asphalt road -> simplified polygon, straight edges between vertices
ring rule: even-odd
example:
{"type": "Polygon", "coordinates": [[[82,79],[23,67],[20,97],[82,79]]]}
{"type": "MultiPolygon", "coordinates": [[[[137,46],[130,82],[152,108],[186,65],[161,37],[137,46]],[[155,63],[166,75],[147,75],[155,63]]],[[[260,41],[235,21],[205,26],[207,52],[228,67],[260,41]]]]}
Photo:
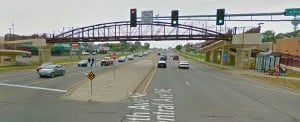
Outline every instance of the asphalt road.
{"type": "MultiPolygon", "coordinates": [[[[120,103],[110,103],[88,102],[83,102],[59,99],[64,95],[66,90],[73,85],[87,78],[85,74],[87,72],[91,69],[82,67],[78,68],[76,64],[72,64],[65,66],[66,72],[65,76],[61,76],[53,78],[39,78],[38,74],[33,70],[23,71],[4,74],[0,74],[0,97],[0,121],[3,122],[100,122],[106,122],[107,121],[112,122],[116,122],[122,120],[126,114],[130,111],[127,107],[131,101],[123,101],[120,103]],[[15,86],[8,86],[13,85],[15,86]]],[[[101,73],[101,71],[108,70],[112,69],[112,66],[101,66],[99,61],[98,64],[94,70],[95,74],[101,73]]],[[[116,65],[125,65],[131,62],[137,61],[141,58],[136,58],[132,61],[128,61],[124,63],[116,63],[116,65]]]]}
{"type": "Polygon", "coordinates": [[[126,116],[128,121],[132,120],[150,122],[157,122],[159,121],[170,122],[174,121],[179,122],[300,122],[300,95],[284,89],[263,84],[226,73],[218,69],[202,64],[191,62],[191,69],[177,69],[177,63],[168,60],[168,69],[161,68],[157,69],[148,89],[147,94],[133,97],[134,104],[130,106],[132,113],[126,116]]]}
{"type": "MultiPolygon", "coordinates": [[[[0,83],[32,86],[40,88],[49,88],[40,90],[41,89],[22,88],[6,86],[0,86],[0,114],[1,122],[96,122],[171,122],[175,121],[178,122],[300,122],[300,95],[281,88],[276,87],[263,84],[226,73],[218,69],[202,64],[191,62],[191,69],[178,69],[176,62],[168,60],[168,66],[166,69],[162,68],[155,70],[154,74],[150,79],[150,84],[146,94],[136,95],[132,95],[131,99],[117,103],[81,102],[60,99],[64,92],[54,90],[65,90],[82,79],[87,77],[83,74],[89,70],[86,68],[78,68],[74,65],[66,66],[67,70],[66,76],[53,78],[39,78],[35,71],[21,72],[16,72],[16,74],[5,74],[0,75],[0,83]]],[[[113,67],[100,67],[96,70],[100,72],[113,67]]]]}

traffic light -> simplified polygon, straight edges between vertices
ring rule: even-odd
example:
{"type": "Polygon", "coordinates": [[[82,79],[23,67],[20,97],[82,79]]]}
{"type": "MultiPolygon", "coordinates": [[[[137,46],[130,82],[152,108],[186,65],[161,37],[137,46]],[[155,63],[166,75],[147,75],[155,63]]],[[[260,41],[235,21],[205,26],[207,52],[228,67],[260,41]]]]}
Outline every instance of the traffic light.
{"type": "Polygon", "coordinates": [[[130,9],[130,27],[136,27],[137,25],[137,10],[135,9],[130,9]]]}
{"type": "Polygon", "coordinates": [[[216,21],[216,25],[224,25],[225,9],[217,9],[217,14],[216,21]]]}
{"type": "Polygon", "coordinates": [[[178,10],[172,10],[171,15],[171,26],[176,27],[178,26],[178,10]]]}

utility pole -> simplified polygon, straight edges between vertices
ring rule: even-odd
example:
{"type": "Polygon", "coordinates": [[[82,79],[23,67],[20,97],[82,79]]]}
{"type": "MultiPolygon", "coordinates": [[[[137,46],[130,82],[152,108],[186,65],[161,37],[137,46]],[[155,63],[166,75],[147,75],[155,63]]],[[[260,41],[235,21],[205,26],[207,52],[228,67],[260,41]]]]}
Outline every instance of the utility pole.
{"type": "Polygon", "coordinates": [[[243,69],[244,63],[244,46],[245,32],[245,27],[241,27],[243,28],[242,43],[241,47],[242,45],[241,49],[242,53],[241,51],[241,69],[243,69]]]}

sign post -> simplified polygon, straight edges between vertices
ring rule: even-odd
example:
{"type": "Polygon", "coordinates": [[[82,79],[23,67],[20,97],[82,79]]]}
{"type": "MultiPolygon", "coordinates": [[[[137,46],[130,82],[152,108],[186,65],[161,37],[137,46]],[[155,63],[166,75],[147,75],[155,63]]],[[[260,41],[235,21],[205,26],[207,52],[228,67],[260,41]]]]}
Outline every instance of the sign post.
{"type": "Polygon", "coordinates": [[[92,72],[88,73],[87,77],[89,78],[91,82],[91,86],[90,91],[91,89],[91,97],[92,95],[92,83],[93,79],[97,76],[91,71],[92,72]]]}
{"type": "Polygon", "coordinates": [[[112,56],[114,69],[114,81],[115,79],[115,60],[117,57],[115,52],[113,52],[112,56]]]}

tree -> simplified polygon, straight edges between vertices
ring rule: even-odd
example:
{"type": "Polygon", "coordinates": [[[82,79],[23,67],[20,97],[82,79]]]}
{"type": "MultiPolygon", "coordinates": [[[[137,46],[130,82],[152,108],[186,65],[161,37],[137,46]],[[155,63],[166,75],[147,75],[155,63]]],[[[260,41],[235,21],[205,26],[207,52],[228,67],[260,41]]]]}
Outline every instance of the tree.
{"type": "Polygon", "coordinates": [[[285,38],[285,34],[283,33],[279,33],[274,37],[277,39],[281,39],[285,38]]]}
{"type": "Polygon", "coordinates": [[[265,31],[263,34],[263,36],[262,41],[265,42],[273,42],[275,39],[275,32],[271,30],[267,30],[269,31],[265,31]]]}
{"type": "Polygon", "coordinates": [[[175,49],[176,47],[176,50],[180,51],[182,49],[182,45],[176,45],[175,49]]]}
{"type": "Polygon", "coordinates": [[[146,50],[150,48],[150,43],[144,43],[144,49],[146,49],[146,50]]]}
{"type": "Polygon", "coordinates": [[[141,42],[137,41],[134,43],[134,46],[135,50],[141,50],[142,48],[141,42]]]}

